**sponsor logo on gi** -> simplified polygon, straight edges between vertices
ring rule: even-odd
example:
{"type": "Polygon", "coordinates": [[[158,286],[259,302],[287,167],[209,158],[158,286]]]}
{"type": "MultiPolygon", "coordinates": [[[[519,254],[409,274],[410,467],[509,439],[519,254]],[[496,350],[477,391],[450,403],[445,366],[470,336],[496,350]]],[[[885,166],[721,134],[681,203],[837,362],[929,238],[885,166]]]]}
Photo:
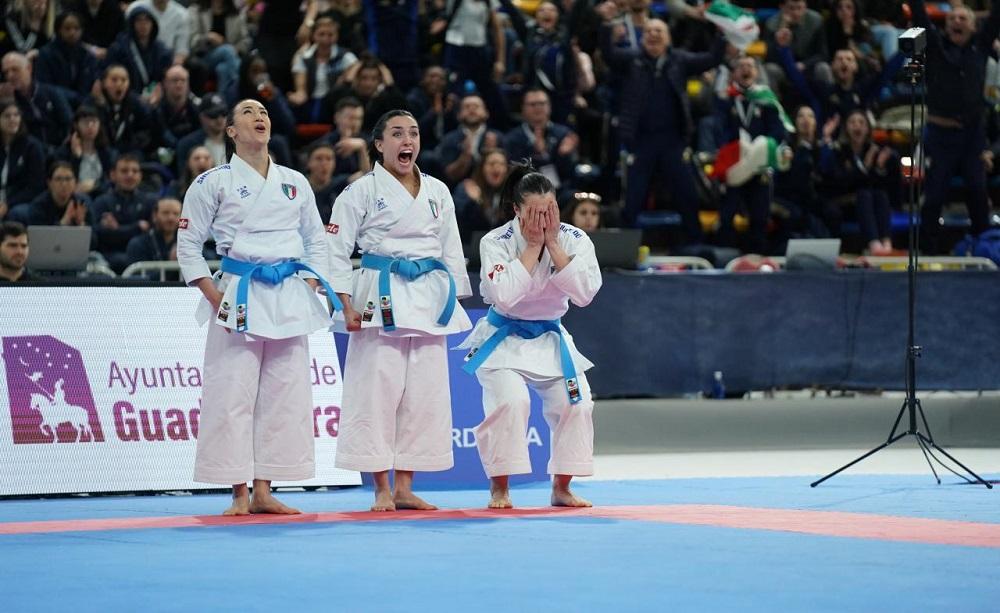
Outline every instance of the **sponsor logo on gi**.
{"type": "Polygon", "coordinates": [[[282,191],[290,201],[295,198],[297,194],[297,189],[295,185],[291,184],[283,183],[282,186],[282,191]]]}
{"type": "Polygon", "coordinates": [[[188,229],[189,223],[189,219],[187,218],[179,218],[178,223],[178,228],[184,230],[184,229],[188,229]]]}
{"type": "Polygon", "coordinates": [[[223,301],[220,306],[218,314],[218,319],[223,322],[227,322],[229,314],[230,306],[227,301],[223,301]]]}
{"type": "Polygon", "coordinates": [[[2,344],[8,391],[13,440],[14,444],[46,443],[103,442],[104,436],[85,368],[79,351],[51,336],[30,336],[4,337],[2,344]]]}
{"type": "Polygon", "coordinates": [[[376,207],[377,205],[377,211],[381,211],[385,209],[388,206],[384,199],[385,198],[379,197],[377,200],[376,207]]]}
{"type": "Polygon", "coordinates": [[[243,199],[251,195],[251,194],[248,188],[245,185],[238,188],[238,191],[241,199],[243,199]]]}
{"type": "Polygon", "coordinates": [[[362,321],[366,322],[370,322],[373,318],[374,306],[374,302],[368,301],[362,315],[362,321]]]}
{"type": "Polygon", "coordinates": [[[488,274],[488,278],[493,281],[494,277],[495,272],[497,276],[505,270],[504,266],[501,264],[497,264],[492,271],[488,274]]]}
{"type": "Polygon", "coordinates": [[[326,225],[326,232],[335,235],[339,233],[339,226],[340,225],[331,223],[326,225]]]}

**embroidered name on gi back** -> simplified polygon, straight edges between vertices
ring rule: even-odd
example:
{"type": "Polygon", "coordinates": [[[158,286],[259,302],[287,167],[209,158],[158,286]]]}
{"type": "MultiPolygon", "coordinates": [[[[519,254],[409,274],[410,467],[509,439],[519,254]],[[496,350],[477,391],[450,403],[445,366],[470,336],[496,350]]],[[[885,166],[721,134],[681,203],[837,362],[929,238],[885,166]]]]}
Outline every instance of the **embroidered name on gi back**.
{"type": "Polygon", "coordinates": [[[578,230],[574,228],[568,226],[564,224],[560,224],[560,228],[561,232],[567,233],[571,235],[575,238],[582,238],[582,233],[578,230]]]}

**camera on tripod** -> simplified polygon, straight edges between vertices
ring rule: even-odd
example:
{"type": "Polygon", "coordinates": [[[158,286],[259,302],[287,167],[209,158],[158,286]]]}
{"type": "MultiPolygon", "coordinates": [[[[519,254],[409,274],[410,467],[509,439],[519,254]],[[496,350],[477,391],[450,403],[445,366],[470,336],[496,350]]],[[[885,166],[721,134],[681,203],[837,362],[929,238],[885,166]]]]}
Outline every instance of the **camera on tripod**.
{"type": "Polygon", "coordinates": [[[926,32],[924,28],[914,27],[905,31],[899,35],[898,40],[899,51],[908,57],[918,56],[923,54],[926,48],[926,32]]]}

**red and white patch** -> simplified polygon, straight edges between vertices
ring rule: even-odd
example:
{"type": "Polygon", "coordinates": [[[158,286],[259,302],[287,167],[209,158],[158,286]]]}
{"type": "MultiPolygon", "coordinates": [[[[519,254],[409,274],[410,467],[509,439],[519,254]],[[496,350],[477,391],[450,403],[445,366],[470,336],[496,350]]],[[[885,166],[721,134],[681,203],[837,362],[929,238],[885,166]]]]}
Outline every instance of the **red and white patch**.
{"type": "Polygon", "coordinates": [[[339,226],[340,225],[331,223],[326,225],[326,232],[330,234],[334,234],[335,235],[339,233],[339,226]]]}
{"type": "Polygon", "coordinates": [[[505,268],[502,264],[498,264],[494,266],[494,268],[488,275],[489,279],[493,280],[495,274],[498,275],[503,272],[504,272],[505,268]]]}
{"type": "Polygon", "coordinates": [[[181,229],[187,229],[189,225],[189,219],[187,218],[179,218],[178,223],[178,228],[181,229]]]}

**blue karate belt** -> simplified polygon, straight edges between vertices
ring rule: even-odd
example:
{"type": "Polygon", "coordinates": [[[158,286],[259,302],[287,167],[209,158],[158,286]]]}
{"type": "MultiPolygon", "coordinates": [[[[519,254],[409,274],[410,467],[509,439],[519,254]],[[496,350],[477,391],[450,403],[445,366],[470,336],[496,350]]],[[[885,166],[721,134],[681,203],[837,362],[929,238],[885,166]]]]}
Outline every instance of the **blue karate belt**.
{"type": "Polygon", "coordinates": [[[449,284],[449,294],[445,305],[437,321],[438,325],[447,325],[451,318],[456,305],[456,287],[454,279],[443,262],[434,258],[428,258],[413,260],[409,260],[369,254],[363,254],[361,262],[361,267],[379,271],[378,285],[383,326],[384,330],[391,331],[396,329],[392,306],[390,275],[394,273],[409,281],[415,280],[421,276],[435,270],[442,270],[448,274],[449,284]]]}
{"type": "Polygon", "coordinates": [[[342,311],[342,305],[336,294],[326,280],[310,266],[300,261],[289,261],[274,265],[268,264],[255,264],[223,256],[221,267],[222,272],[241,276],[237,288],[237,321],[236,332],[246,332],[248,324],[248,294],[251,280],[256,280],[273,285],[277,284],[300,271],[306,271],[314,274],[327,293],[327,297],[334,311],[342,311]]]}
{"type": "Polygon", "coordinates": [[[462,370],[472,375],[481,366],[502,341],[512,334],[528,339],[536,338],[547,332],[553,332],[559,336],[561,364],[566,387],[571,404],[579,403],[582,399],[576,372],[571,355],[560,325],[560,319],[548,320],[521,320],[503,316],[491,307],[487,314],[487,321],[498,329],[469,357],[462,370]]]}

